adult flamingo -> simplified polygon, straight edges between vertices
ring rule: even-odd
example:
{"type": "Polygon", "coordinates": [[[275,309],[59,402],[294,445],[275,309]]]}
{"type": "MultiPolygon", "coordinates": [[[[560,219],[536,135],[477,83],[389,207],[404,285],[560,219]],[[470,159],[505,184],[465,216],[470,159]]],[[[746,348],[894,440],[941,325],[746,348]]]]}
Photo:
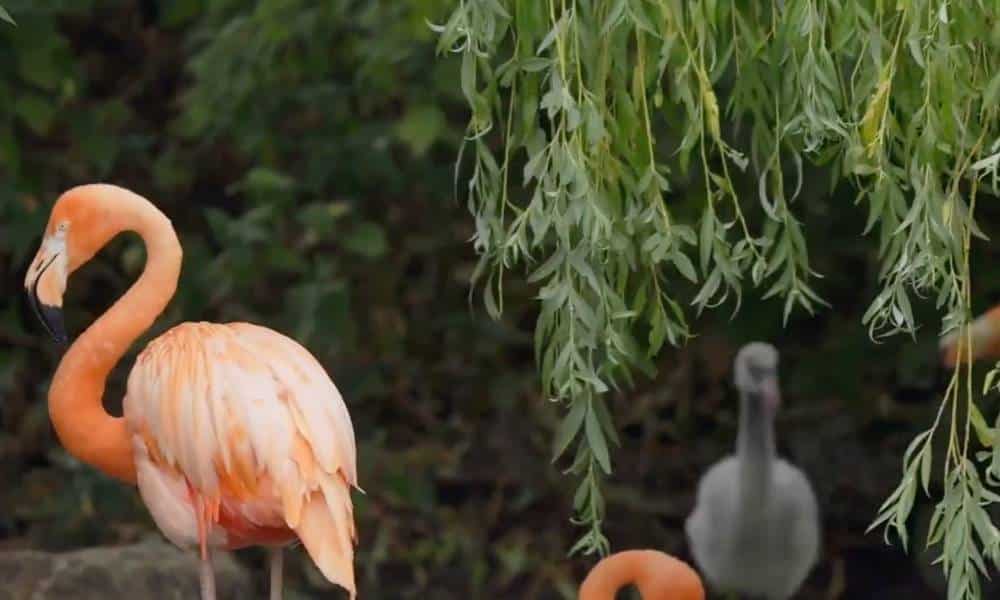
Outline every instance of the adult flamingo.
{"type": "Polygon", "coordinates": [[[652,550],[629,550],[610,555],[599,562],[590,572],[581,586],[579,593],[579,600],[614,600],[617,591],[628,585],[633,584],[637,587],[643,600],[704,600],[705,592],[699,577],[689,565],[667,554],[652,550]]]}
{"type": "Polygon", "coordinates": [[[281,598],[282,547],[299,538],[323,575],[355,596],[353,555],[356,538],[350,489],[357,486],[355,438],[350,416],[336,387],[316,359],[298,343],[270,329],[246,323],[182,323],[151,342],[139,356],[128,378],[122,419],[107,414],[101,404],[107,376],[135,339],[152,325],[176,290],[183,252],[169,219],[145,198],[115,185],[95,184],[69,189],[55,203],[39,250],[28,271],[24,284],[42,322],[59,343],[68,341],[60,312],[67,278],[115,236],[124,231],[136,231],[145,243],[148,258],[143,273],[127,292],[80,336],[62,358],[49,388],[49,413],[59,439],[69,453],[115,478],[136,485],[158,528],[178,547],[201,549],[201,597],[206,600],[216,597],[211,558],[212,548],[235,549],[255,544],[270,547],[271,600],[281,598]]]}
{"type": "MultiPolygon", "coordinates": [[[[984,359],[1000,360],[1000,304],[977,318],[970,325],[970,333],[972,338],[973,360],[984,359]]],[[[965,339],[956,328],[940,340],[941,361],[948,368],[953,368],[958,361],[960,347],[963,361],[968,360],[968,353],[964,346],[965,339]]]]}

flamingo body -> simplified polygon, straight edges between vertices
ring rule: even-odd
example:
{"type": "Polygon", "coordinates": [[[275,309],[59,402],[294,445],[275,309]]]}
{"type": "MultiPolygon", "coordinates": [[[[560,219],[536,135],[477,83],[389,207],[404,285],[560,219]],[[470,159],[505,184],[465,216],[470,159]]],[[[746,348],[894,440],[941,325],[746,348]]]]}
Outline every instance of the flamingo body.
{"type": "Polygon", "coordinates": [[[755,512],[740,505],[740,495],[733,493],[733,483],[739,481],[739,460],[731,455],[712,466],[699,483],[696,508],[686,522],[686,533],[691,543],[692,554],[710,585],[720,590],[735,591],[755,597],[782,599],[790,598],[798,589],[818,559],[820,537],[817,504],[811,485],[802,472],[782,459],[777,459],[773,465],[771,491],[755,512]]]}
{"type": "Polygon", "coordinates": [[[233,549],[253,545],[281,545],[300,537],[326,577],[348,589],[354,589],[351,565],[355,535],[349,489],[357,483],[353,429],[345,404],[332,381],[312,355],[296,342],[270,329],[246,323],[182,323],[153,341],[139,356],[128,380],[124,411],[134,450],[139,491],[165,537],[181,547],[215,546],[233,549]]]}

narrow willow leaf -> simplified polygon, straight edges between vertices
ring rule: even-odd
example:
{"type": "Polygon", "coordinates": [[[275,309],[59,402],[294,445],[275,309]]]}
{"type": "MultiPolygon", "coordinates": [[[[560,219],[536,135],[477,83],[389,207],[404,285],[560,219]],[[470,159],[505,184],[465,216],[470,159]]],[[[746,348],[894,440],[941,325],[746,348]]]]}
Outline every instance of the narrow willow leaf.
{"type": "Polygon", "coordinates": [[[932,451],[931,443],[929,440],[921,453],[920,466],[921,483],[926,495],[930,496],[930,490],[929,488],[933,454],[932,451]]]}
{"type": "Polygon", "coordinates": [[[581,400],[574,400],[566,416],[561,421],[554,438],[552,462],[554,462],[563,454],[580,430],[585,416],[587,412],[587,403],[581,400]]]}
{"type": "Polygon", "coordinates": [[[990,390],[994,388],[994,383],[998,375],[1000,375],[1000,362],[998,362],[986,375],[984,379],[983,391],[982,392],[985,396],[990,390]]]}
{"type": "Polygon", "coordinates": [[[553,43],[561,32],[567,18],[568,13],[564,13],[562,17],[556,22],[546,35],[537,50],[537,55],[542,55],[553,43]]]}
{"type": "Polygon", "coordinates": [[[715,217],[714,213],[711,209],[710,205],[707,204],[701,218],[701,226],[699,236],[699,245],[700,251],[699,255],[700,263],[700,267],[703,275],[707,276],[709,269],[709,264],[714,238],[715,217]]]}
{"type": "Polygon", "coordinates": [[[621,21],[621,19],[624,14],[626,6],[626,0],[617,0],[609,12],[600,30],[602,35],[606,34],[621,21]]]}
{"type": "Polygon", "coordinates": [[[463,53],[461,73],[461,88],[464,95],[471,105],[475,102],[476,98],[475,87],[476,89],[476,58],[474,54],[470,52],[463,53]]]}
{"type": "MultiPolygon", "coordinates": [[[[588,480],[584,480],[579,485],[574,495],[573,505],[576,510],[580,510],[587,504],[591,487],[588,480]]],[[[574,552],[570,551],[570,555],[574,552]]]]}
{"type": "Polygon", "coordinates": [[[570,556],[572,556],[581,551],[591,546],[593,542],[589,536],[586,536],[579,539],[570,549],[567,554],[570,556]]]}
{"type": "Polygon", "coordinates": [[[509,14],[499,1],[500,0],[486,0],[487,4],[497,15],[501,16],[506,19],[510,19],[511,18],[509,14]]]}
{"type": "Polygon", "coordinates": [[[551,276],[563,263],[565,258],[565,252],[560,250],[552,255],[540,266],[529,275],[528,281],[532,283],[536,283],[551,276]]]}
{"type": "Polygon", "coordinates": [[[602,470],[607,474],[611,473],[610,457],[606,441],[597,416],[592,406],[586,413],[586,436],[592,451],[602,470]]]}
{"type": "Polygon", "coordinates": [[[708,130],[713,139],[717,141],[721,140],[721,131],[720,126],[718,101],[714,92],[710,85],[706,85],[702,90],[706,122],[708,130]]]}
{"type": "Polygon", "coordinates": [[[978,440],[985,447],[992,447],[994,440],[993,441],[994,432],[987,424],[984,417],[975,403],[970,403],[969,408],[969,416],[978,440]]]}
{"type": "Polygon", "coordinates": [[[885,114],[892,82],[893,70],[888,64],[883,70],[878,86],[869,103],[861,122],[861,139],[869,157],[874,156],[877,150],[875,144],[879,130],[882,125],[882,120],[885,114]]]}
{"type": "Polygon", "coordinates": [[[615,445],[620,445],[620,441],[610,413],[602,396],[596,396],[593,400],[595,411],[606,437],[612,441],[615,445]]]}
{"type": "Polygon", "coordinates": [[[501,317],[501,312],[494,293],[494,289],[492,285],[487,285],[484,289],[484,297],[486,310],[490,317],[498,321],[501,317]]]}
{"type": "Polygon", "coordinates": [[[549,58],[532,57],[519,62],[520,68],[529,73],[535,73],[543,71],[551,67],[552,62],[549,58]]]}
{"type": "Polygon", "coordinates": [[[690,259],[683,252],[677,251],[672,254],[672,261],[682,275],[692,283],[697,283],[698,279],[694,266],[690,259]]]}

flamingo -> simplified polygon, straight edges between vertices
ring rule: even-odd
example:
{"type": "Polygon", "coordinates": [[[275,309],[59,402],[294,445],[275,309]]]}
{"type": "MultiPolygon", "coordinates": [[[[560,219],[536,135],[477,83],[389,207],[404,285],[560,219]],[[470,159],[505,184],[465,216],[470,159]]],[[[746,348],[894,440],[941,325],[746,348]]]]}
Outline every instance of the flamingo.
{"type": "MultiPolygon", "coordinates": [[[[970,325],[970,333],[972,338],[973,360],[984,359],[1000,360],[1000,304],[977,318],[970,325]]],[[[964,334],[960,334],[960,329],[955,329],[941,339],[940,343],[941,359],[945,367],[953,368],[959,360],[960,348],[962,361],[968,360],[968,353],[964,346],[964,334]]]]}
{"type": "Polygon", "coordinates": [[[148,256],[143,273],[127,292],[67,349],[51,382],[48,397],[50,417],[60,442],[70,454],[108,475],[138,487],[142,499],[163,535],[180,549],[200,549],[200,586],[202,600],[215,599],[212,550],[261,545],[269,549],[270,599],[281,599],[282,548],[299,539],[322,574],[356,598],[353,557],[356,535],[350,491],[357,486],[355,438],[350,416],[337,388],[317,360],[297,342],[270,329],[247,323],[181,323],[149,343],[138,356],[128,378],[122,418],[107,414],[101,404],[107,376],[137,337],[151,326],[175,292],[181,267],[182,249],[169,219],[144,197],[115,185],[93,184],[71,188],[54,203],[41,246],[26,275],[25,288],[43,324],[58,343],[68,343],[60,308],[68,277],[119,233],[132,230],[141,236],[148,256]]]}
{"type": "Polygon", "coordinates": [[[735,384],[741,395],[740,420],[736,454],[714,464],[699,482],[695,509],[686,521],[686,530],[696,563],[712,586],[724,591],[764,597],[770,600],[785,600],[798,590],[818,558],[820,531],[816,498],[809,482],[801,471],[776,456],[773,426],[773,419],[780,403],[777,350],[769,344],[757,342],[743,346],[734,362],[735,384]]]}
{"type": "Polygon", "coordinates": [[[611,555],[601,560],[590,572],[580,587],[579,600],[614,600],[616,592],[624,586],[635,584],[639,591],[643,600],[704,600],[705,592],[700,578],[689,565],[665,553],[652,550],[628,550],[611,555]]]}

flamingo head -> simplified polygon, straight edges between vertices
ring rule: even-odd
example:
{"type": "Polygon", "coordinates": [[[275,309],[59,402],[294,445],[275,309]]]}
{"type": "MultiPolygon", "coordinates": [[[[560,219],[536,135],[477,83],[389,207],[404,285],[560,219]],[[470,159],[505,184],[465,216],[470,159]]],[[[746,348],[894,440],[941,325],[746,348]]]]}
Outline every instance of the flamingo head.
{"type": "Polygon", "coordinates": [[[68,341],[62,314],[63,297],[69,275],[94,255],[117,231],[114,227],[115,221],[107,208],[95,200],[102,185],[87,185],[71,189],[62,195],[54,205],[39,249],[29,266],[24,283],[30,302],[40,320],[56,342],[65,345],[68,341]]]}
{"type": "Polygon", "coordinates": [[[773,415],[780,405],[781,399],[778,374],[779,355],[774,346],[761,342],[754,342],[744,346],[738,353],[734,362],[734,370],[735,386],[742,392],[754,398],[759,398],[765,408],[773,415]]]}

